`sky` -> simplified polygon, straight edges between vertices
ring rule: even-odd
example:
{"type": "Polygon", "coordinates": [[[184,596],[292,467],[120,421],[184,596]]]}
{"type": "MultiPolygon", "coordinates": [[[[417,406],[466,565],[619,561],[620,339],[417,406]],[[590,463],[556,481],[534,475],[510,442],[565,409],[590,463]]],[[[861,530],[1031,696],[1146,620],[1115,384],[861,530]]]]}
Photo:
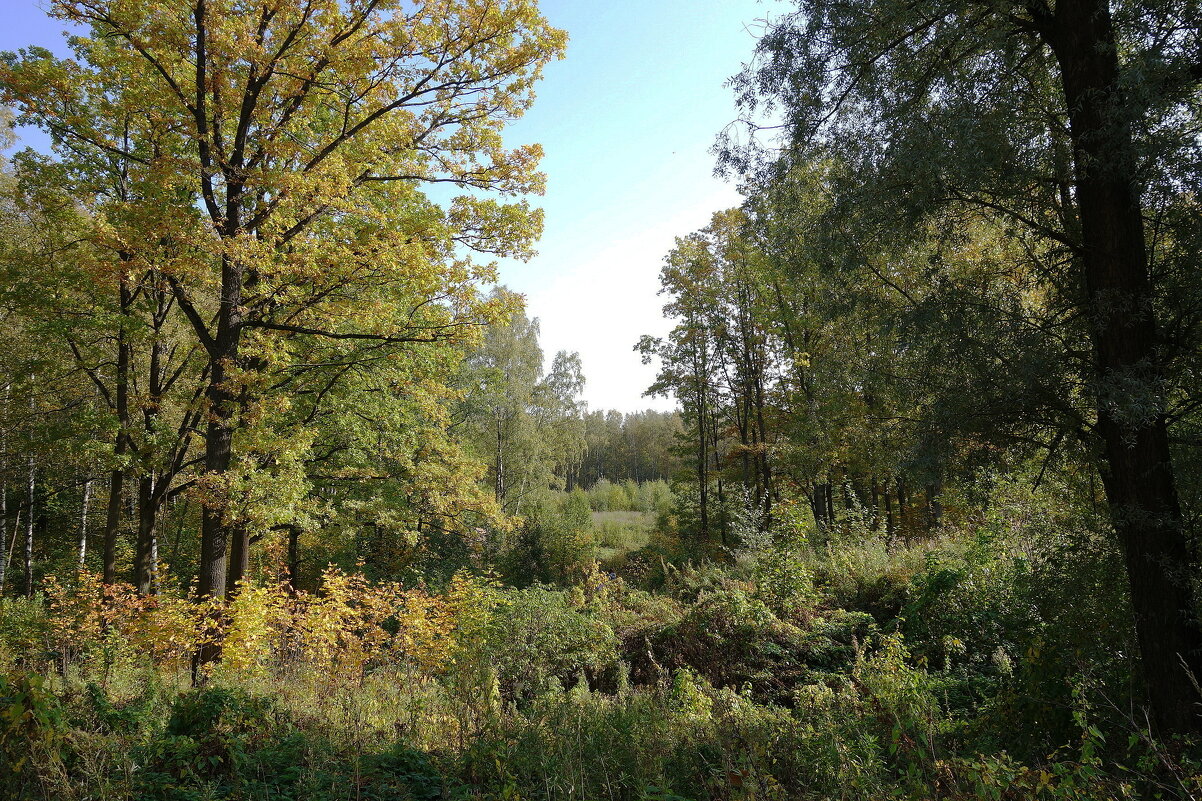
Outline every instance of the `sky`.
{"type": "MultiPolygon", "coordinates": [[[[502,262],[499,281],[527,298],[527,314],[539,318],[547,365],[558,350],[580,352],[587,382],[583,396],[591,409],[671,409],[675,400],[642,396],[655,377],[656,365],[644,365],[633,349],[641,334],[665,335],[672,325],[661,315],[658,272],[675,239],[708,224],[711,214],[741,202],[734,185],[714,177],[712,147],[719,132],[736,117],[732,91],[724,84],[750,57],[763,18],[784,9],[778,0],[545,0],[540,6],[550,22],[570,33],[567,57],[548,65],[533,108],[508,130],[507,141],[513,145],[539,141],[545,149],[546,195],[532,200],[545,209],[545,226],[537,257],[528,262],[502,262]]],[[[36,44],[66,56],[61,23],[45,17],[43,0],[1,0],[0,51],[36,44]]]]}

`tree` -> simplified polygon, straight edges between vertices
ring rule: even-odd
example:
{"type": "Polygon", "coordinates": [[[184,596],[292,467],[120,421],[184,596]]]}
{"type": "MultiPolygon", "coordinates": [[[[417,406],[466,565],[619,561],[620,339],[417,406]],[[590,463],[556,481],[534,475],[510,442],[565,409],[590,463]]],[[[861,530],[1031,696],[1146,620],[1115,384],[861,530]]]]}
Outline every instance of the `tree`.
{"type": "Polygon", "coordinates": [[[709,482],[715,481],[724,540],[726,533],[725,482],[732,479],[742,484],[763,525],[771,525],[773,503],[780,498],[774,480],[778,431],[774,395],[781,385],[779,371],[783,346],[774,317],[778,309],[764,255],[747,236],[748,219],[741,209],[715,213],[709,226],[678,240],[661,273],[662,292],[672,298],[664,312],[679,321],[667,340],[644,339],[639,346],[645,357],[658,356],[663,367],[651,391],[675,393],[685,407],[685,418],[696,421],[695,448],[699,525],[704,533],[709,525],[709,482]]]}
{"type": "Polygon", "coordinates": [[[492,314],[475,294],[474,281],[491,275],[461,254],[463,247],[491,254],[524,255],[541,219],[524,202],[505,204],[476,195],[459,196],[444,210],[424,200],[420,188],[439,183],[509,195],[541,190],[538,145],[505,150],[499,131],[529,105],[542,66],[562,49],[565,35],[547,25],[529,0],[445,0],[414,7],[395,0],[253,0],[197,0],[188,9],[172,3],[132,4],[115,0],[59,0],[52,11],[62,19],[92,27],[93,35],[73,42],[78,60],[59,61],[40,49],[6,57],[0,75],[5,101],[16,103],[27,120],[48,129],[64,152],[111,156],[131,191],[100,220],[97,235],[120,254],[124,274],[153,271],[162,276],[204,359],[206,418],[203,467],[197,486],[203,502],[199,588],[201,596],[221,597],[246,575],[252,533],[237,511],[246,474],[274,457],[248,452],[239,434],[261,418],[272,371],[295,354],[292,343],[309,337],[395,350],[419,343],[459,342],[492,314]]]}
{"type": "MultiPolygon", "coordinates": [[[[860,243],[883,234],[896,242],[929,230],[922,222],[949,213],[986,215],[1037,240],[1044,267],[1042,290],[1058,296],[1089,336],[1079,375],[1092,394],[1092,420],[1085,420],[1085,435],[1096,453],[1114,527],[1123,546],[1141,658],[1153,719],[1163,733],[1198,731],[1201,719],[1184,699],[1197,697],[1191,676],[1202,675],[1202,639],[1193,584],[1196,573],[1174,475],[1169,426],[1195,404],[1181,369],[1197,348],[1188,322],[1197,296],[1180,290],[1184,262],[1158,261],[1162,241],[1189,235],[1146,234],[1145,210],[1164,220],[1188,201],[1180,188],[1197,184],[1196,161],[1176,156],[1190,152],[1197,115],[1199,14],[1191,2],[1110,3],[1104,0],[918,4],[880,0],[851,3],[806,0],[796,13],[776,21],[758,47],[760,59],[738,78],[742,105],[752,113],[770,108],[784,116],[783,156],[761,165],[830,157],[847,167],[838,184],[835,229],[858,217],[860,243]]],[[[764,152],[755,146],[727,148],[725,163],[751,170],[764,152]]]]}
{"type": "Polygon", "coordinates": [[[679,320],[666,339],[644,336],[636,347],[646,364],[654,357],[660,360],[660,370],[648,393],[665,395],[672,394],[679,400],[691,443],[691,459],[697,492],[697,535],[704,541],[711,535],[711,480],[716,477],[717,502],[721,538],[725,542],[727,534],[721,469],[723,460],[719,430],[719,379],[721,348],[716,330],[722,325],[720,267],[705,230],[677,238],[676,246],[665,258],[661,275],[662,293],[668,293],[672,300],[664,306],[664,315],[679,320]]]}
{"type": "MultiPolygon", "coordinates": [[[[584,385],[579,354],[559,352],[544,375],[543,354],[538,342],[539,321],[528,319],[520,308],[514,310],[508,324],[490,326],[481,347],[467,358],[460,381],[464,388],[464,399],[460,409],[464,439],[472,443],[477,454],[487,463],[495,500],[507,514],[521,514],[527,496],[562,482],[584,450],[582,405],[578,398],[584,385]]],[[[516,298],[501,288],[494,293],[494,298],[512,303],[516,298]]]]}

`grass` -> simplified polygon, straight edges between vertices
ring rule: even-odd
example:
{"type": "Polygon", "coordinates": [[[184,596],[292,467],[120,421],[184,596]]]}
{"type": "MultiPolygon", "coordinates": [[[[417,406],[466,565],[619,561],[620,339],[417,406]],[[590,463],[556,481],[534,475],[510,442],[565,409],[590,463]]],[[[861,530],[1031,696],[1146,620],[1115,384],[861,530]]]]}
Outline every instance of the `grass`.
{"type": "Polygon", "coordinates": [[[592,516],[592,525],[598,545],[598,557],[602,562],[606,562],[625,553],[637,550],[645,546],[649,541],[655,518],[654,514],[635,511],[593,511],[592,516]]]}

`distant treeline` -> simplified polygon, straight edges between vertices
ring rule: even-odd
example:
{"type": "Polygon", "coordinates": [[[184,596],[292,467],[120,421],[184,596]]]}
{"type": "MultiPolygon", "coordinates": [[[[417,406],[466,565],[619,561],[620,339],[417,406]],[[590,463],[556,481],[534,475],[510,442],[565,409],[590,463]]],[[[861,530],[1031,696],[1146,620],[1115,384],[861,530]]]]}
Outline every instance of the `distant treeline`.
{"type": "Polygon", "coordinates": [[[626,414],[611,410],[590,412],[584,415],[586,449],[583,458],[566,476],[569,489],[576,486],[590,487],[603,478],[617,482],[632,481],[639,483],[658,480],[668,481],[683,467],[679,440],[683,433],[683,425],[679,413],[650,410],[626,414]]]}

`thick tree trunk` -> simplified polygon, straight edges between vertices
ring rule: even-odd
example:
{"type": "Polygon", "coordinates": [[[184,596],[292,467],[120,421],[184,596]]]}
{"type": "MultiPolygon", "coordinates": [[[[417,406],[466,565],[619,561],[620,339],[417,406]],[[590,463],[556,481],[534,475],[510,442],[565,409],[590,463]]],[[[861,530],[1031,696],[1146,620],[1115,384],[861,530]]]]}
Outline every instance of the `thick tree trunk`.
{"type": "Polygon", "coordinates": [[[117,581],[116,548],[120,528],[122,499],[124,488],[125,467],[123,461],[128,449],[128,380],[131,357],[131,346],[127,339],[123,318],[128,314],[133,301],[127,281],[122,280],[119,290],[119,297],[123,323],[117,334],[117,360],[114,393],[114,399],[118,428],[114,445],[114,467],[110,473],[109,492],[103,541],[102,568],[102,579],[105,584],[112,584],[117,581]]]}
{"type": "Polygon", "coordinates": [[[234,399],[223,387],[226,371],[223,364],[216,362],[213,376],[208,392],[210,407],[210,419],[206,430],[205,478],[218,486],[213,489],[215,497],[207,499],[202,507],[201,530],[201,547],[199,571],[198,595],[203,598],[223,598],[226,592],[228,531],[225,521],[226,511],[224,479],[232,460],[232,422],[225,413],[225,407],[233,405],[234,399]]]}
{"type": "Polygon", "coordinates": [[[136,541],[133,575],[133,582],[141,595],[150,594],[153,568],[152,546],[155,534],[156,511],[154,474],[149,472],[138,479],[138,529],[136,541]]]}
{"type": "MultiPolygon", "coordinates": [[[[242,307],[244,268],[226,256],[222,261],[222,287],[215,334],[208,348],[210,379],[206,392],[208,404],[203,481],[208,484],[209,496],[202,506],[200,559],[197,592],[199,599],[225,599],[229,587],[236,587],[245,575],[249,532],[243,527],[235,528],[230,511],[231,499],[227,474],[233,462],[233,437],[242,398],[234,385],[237,376],[230,373],[237,368],[244,320],[242,307]],[[227,559],[231,538],[236,538],[237,560],[231,564],[227,559]]],[[[202,683],[206,677],[204,667],[220,657],[220,643],[206,643],[198,650],[193,661],[193,683],[202,683]]],[[[237,206],[232,203],[227,206],[227,234],[237,233],[240,225],[237,206]]]]}
{"type": "Polygon", "coordinates": [[[1166,419],[1158,384],[1162,378],[1156,323],[1128,107],[1120,86],[1118,57],[1110,13],[1106,0],[1062,0],[1056,4],[1054,23],[1047,33],[1061,68],[1073,144],[1082,235],[1085,303],[1093,341],[1097,388],[1097,430],[1102,441],[1102,472],[1111,518],[1124,550],[1141,659],[1154,724],[1162,734],[1202,731],[1195,678],[1202,679],[1202,636],[1192,584],[1197,571],[1187,541],[1170,458],[1166,419]]]}
{"type": "MultiPolygon", "coordinates": [[[[235,584],[243,578],[245,566],[243,559],[231,566],[227,565],[227,552],[232,531],[228,511],[229,501],[226,475],[232,463],[233,434],[239,406],[239,395],[230,384],[235,378],[229,373],[238,363],[242,326],[242,293],[243,269],[227,257],[222,263],[222,294],[216,333],[210,351],[210,381],[207,391],[209,406],[209,420],[206,431],[205,476],[213,496],[203,505],[201,527],[201,548],[198,593],[202,598],[224,598],[228,584],[235,584]]],[[[247,532],[233,532],[239,539],[247,532]]],[[[238,547],[245,548],[246,542],[239,542],[238,547]]]]}
{"type": "Polygon", "coordinates": [[[229,564],[226,589],[227,596],[231,597],[237,593],[241,582],[245,581],[249,573],[249,531],[244,525],[237,525],[230,528],[229,543],[229,564]]]}
{"type": "MultiPolygon", "coordinates": [[[[102,575],[104,584],[116,583],[116,545],[120,527],[121,505],[124,477],[124,469],[118,468],[110,471],[109,486],[109,496],[107,501],[105,525],[102,547],[102,575]]],[[[113,450],[119,458],[123,453],[124,436],[118,433],[118,443],[113,450]]]]}

